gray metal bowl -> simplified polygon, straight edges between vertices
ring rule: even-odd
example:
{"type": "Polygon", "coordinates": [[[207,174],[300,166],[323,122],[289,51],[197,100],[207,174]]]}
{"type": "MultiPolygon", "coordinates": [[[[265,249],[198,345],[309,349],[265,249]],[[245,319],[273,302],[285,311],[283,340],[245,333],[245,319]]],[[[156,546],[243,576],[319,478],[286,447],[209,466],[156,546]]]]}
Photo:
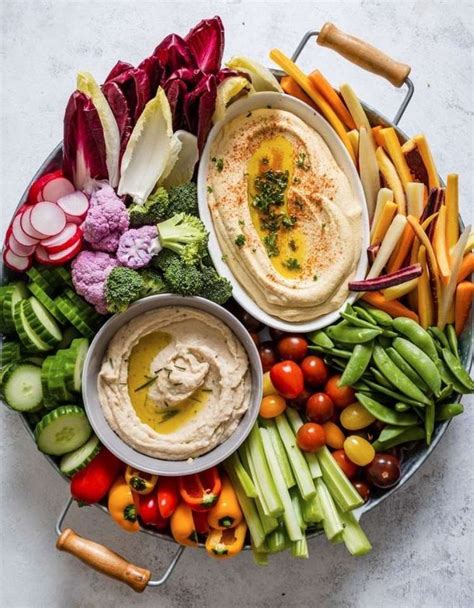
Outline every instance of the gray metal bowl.
{"type": "Polygon", "coordinates": [[[96,335],[88,351],[84,366],[82,393],[86,411],[90,422],[96,434],[104,445],[123,462],[145,472],[167,476],[175,476],[196,473],[218,464],[232,454],[245,440],[257,418],[262,390],[262,367],[257,349],[247,330],[229,311],[210,301],[197,297],[182,297],[174,295],[163,294],[148,297],[134,303],[126,312],[115,315],[102,326],[96,335]],[[100,404],[97,386],[97,379],[101,368],[102,362],[110,341],[121,327],[132,319],[150,311],[168,306],[178,306],[198,309],[214,316],[227,325],[242,344],[249,358],[251,378],[251,391],[249,408],[242,418],[236,430],[227,440],[209,452],[192,460],[174,461],[154,458],[137,451],[121,439],[111,428],[105,418],[100,404]]]}

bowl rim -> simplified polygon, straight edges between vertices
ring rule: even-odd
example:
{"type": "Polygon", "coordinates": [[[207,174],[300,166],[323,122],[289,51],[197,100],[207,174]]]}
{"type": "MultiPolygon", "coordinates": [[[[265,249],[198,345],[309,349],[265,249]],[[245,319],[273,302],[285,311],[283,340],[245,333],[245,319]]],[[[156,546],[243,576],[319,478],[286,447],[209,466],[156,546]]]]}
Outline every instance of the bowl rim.
{"type": "Polygon", "coordinates": [[[369,245],[370,234],[367,204],[362,184],[354,163],[344,145],[330,124],[315,110],[299,100],[284,93],[276,92],[260,92],[234,102],[227,110],[224,118],[214,124],[208,136],[199,162],[197,184],[199,214],[209,232],[209,254],[219,274],[229,279],[233,288],[233,296],[240,306],[258,320],[270,327],[290,333],[304,333],[320,329],[336,321],[347,304],[352,304],[358,297],[357,293],[351,292],[338,309],[309,321],[299,322],[288,322],[267,313],[254,301],[252,297],[241,285],[228,265],[222,258],[222,252],[207,201],[207,179],[211,148],[215,139],[223,127],[233,119],[250,111],[269,107],[288,111],[298,117],[321,136],[329,148],[338,165],[347,177],[353,193],[360,205],[362,216],[362,237],[360,255],[353,280],[364,280],[368,265],[368,259],[364,253],[369,245]]]}
{"type": "Polygon", "coordinates": [[[85,359],[83,371],[82,394],[87,417],[95,433],[103,445],[124,463],[144,472],[157,475],[172,476],[187,475],[200,472],[218,464],[235,452],[248,436],[258,416],[263,383],[263,372],[257,348],[248,331],[234,315],[220,305],[200,297],[186,297],[169,294],[158,294],[141,299],[130,306],[125,312],[114,315],[101,326],[90,345],[85,359]],[[105,419],[97,392],[97,379],[103,357],[112,338],[123,325],[141,314],[171,306],[178,306],[197,309],[214,316],[223,322],[239,340],[247,353],[251,378],[251,391],[249,399],[249,406],[232,435],[212,450],[191,460],[168,460],[151,457],[134,449],[113,431],[105,419]]]}

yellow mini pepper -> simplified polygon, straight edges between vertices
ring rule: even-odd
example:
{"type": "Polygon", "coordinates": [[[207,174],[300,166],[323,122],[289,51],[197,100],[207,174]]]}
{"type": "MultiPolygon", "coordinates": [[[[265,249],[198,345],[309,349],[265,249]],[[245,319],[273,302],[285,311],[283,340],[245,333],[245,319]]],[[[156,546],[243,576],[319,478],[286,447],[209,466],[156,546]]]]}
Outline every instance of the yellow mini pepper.
{"type": "Polygon", "coordinates": [[[152,492],[158,480],[158,476],[144,472],[142,472],[128,465],[125,472],[125,480],[132,490],[140,494],[146,495],[152,492]]]}
{"type": "Polygon", "coordinates": [[[129,532],[135,532],[139,531],[139,526],[136,507],[131,489],[122,476],[117,478],[109,492],[108,499],[108,508],[111,515],[115,522],[119,524],[122,528],[129,532]]]}
{"type": "Polygon", "coordinates": [[[236,527],[223,530],[211,529],[205,543],[207,554],[214,558],[221,559],[232,557],[239,553],[243,548],[247,530],[247,525],[245,521],[243,521],[236,527]]]}
{"type": "Polygon", "coordinates": [[[237,497],[233,487],[227,476],[222,476],[222,489],[216,504],[210,510],[208,514],[208,522],[210,527],[215,529],[222,530],[229,528],[235,527],[241,523],[243,517],[237,497]]]}
{"type": "Polygon", "coordinates": [[[181,502],[171,516],[170,521],[170,527],[173,538],[179,543],[183,545],[195,547],[198,543],[198,538],[193,517],[193,513],[189,506],[185,502],[181,502]]]}

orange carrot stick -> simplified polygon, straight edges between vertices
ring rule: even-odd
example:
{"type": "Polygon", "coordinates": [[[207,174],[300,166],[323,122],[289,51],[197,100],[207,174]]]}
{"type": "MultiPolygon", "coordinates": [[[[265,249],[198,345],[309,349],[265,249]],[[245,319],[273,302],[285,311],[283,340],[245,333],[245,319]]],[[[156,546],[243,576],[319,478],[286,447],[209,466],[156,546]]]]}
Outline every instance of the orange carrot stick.
{"type": "Polygon", "coordinates": [[[356,127],[354,120],[335,90],[318,69],[309,74],[309,78],[319,92],[331,106],[341,121],[351,130],[355,129],[356,127]]]}
{"type": "Polygon", "coordinates": [[[462,332],[468,319],[470,310],[474,296],[474,283],[467,281],[463,281],[457,284],[455,302],[455,330],[458,337],[462,332]]]}
{"type": "Polygon", "coordinates": [[[372,133],[377,147],[381,147],[385,149],[386,149],[385,143],[385,139],[382,136],[380,132],[384,128],[381,124],[376,126],[372,128],[372,133]]]}
{"type": "Polygon", "coordinates": [[[410,318],[418,322],[418,315],[396,300],[387,301],[380,291],[374,291],[372,292],[365,292],[361,299],[369,304],[386,312],[394,317],[401,316],[410,318]]]}
{"type": "Polygon", "coordinates": [[[298,99],[302,101],[315,109],[317,109],[316,105],[291,76],[285,76],[281,79],[280,83],[285,93],[298,99]]]}
{"type": "Polygon", "coordinates": [[[467,277],[474,272],[474,253],[470,252],[464,256],[457,278],[458,283],[462,281],[467,277]]]}
{"type": "Polygon", "coordinates": [[[402,266],[404,261],[409,254],[412,246],[415,235],[413,230],[411,226],[407,224],[400,240],[397,248],[392,255],[387,266],[387,271],[390,273],[394,271],[399,270],[402,266]]]}

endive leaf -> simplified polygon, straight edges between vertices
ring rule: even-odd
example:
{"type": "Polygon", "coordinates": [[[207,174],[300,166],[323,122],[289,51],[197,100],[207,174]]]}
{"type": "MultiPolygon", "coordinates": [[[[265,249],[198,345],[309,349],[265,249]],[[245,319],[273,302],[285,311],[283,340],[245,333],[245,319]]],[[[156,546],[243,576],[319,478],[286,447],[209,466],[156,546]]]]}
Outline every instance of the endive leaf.
{"type": "Polygon", "coordinates": [[[176,161],[170,172],[161,183],[165,188],[169,188],[173,186],[184,184],[190,181],[193,175],[195,166],[199,157],[197,137],[185,130],[177,130],[174,135],[181,143],[181,147],[176,161]]]}
{"type": "Polygon", "coordinates": [[[242,96],[255,93],[254,87],[249,81],[248,79],[242,76],[232,76],[227,78],[218,85],[214,113],[212,118],[213,124],[224,118],[226,110],[231,103],[242,96]]]}
{"type": "Polygon", "coordinates": [[[229,60],[226,64],[228,68],[248,74],[251,80],[253,86],[256,92],[272,91],[283,92],[283,90],[275,76],[265,67],[256,61],[244,56],[235,56],[229,60]]]}

